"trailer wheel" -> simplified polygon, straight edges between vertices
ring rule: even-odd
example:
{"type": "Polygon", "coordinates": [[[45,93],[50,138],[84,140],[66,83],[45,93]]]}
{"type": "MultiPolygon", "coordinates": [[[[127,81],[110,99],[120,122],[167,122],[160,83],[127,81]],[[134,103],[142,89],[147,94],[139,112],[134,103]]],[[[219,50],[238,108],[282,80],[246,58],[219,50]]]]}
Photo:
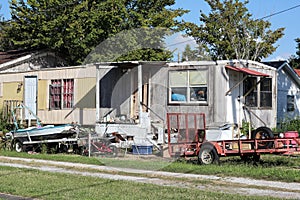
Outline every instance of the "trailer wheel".
{"type": "Polygon", "coordinates": [[[16,141],[13,141],[13,146],[12,144],[13,150],[15,150],[17,152],[22,152],[23,151],[23,147],[22,143],[18,140],[14,140],[16,141]]]}
{"type": "MultiPolygon", "coordinates": [[[[253,131],[251,136],[253,140],[254,139],[261,140],[274,138],[274,137],[273,133],[271,129],[267,127],[260,127],[258,128],[254,131],[253,131]]],[[[271,141],[267,142],[258,142],[258,149],[262,149],[271,148],[273,146],[273,142],[271,141]]]]}
{"type": "Polygon", "coordinates": [[[198,155],[198,163],[200,164],[204,164],[206,165],[216,163],[214,164],[218,164],[219,162],[219,157],[213,145],[211,144],[203,144],[200,149],[200,151],[198,155]]]}

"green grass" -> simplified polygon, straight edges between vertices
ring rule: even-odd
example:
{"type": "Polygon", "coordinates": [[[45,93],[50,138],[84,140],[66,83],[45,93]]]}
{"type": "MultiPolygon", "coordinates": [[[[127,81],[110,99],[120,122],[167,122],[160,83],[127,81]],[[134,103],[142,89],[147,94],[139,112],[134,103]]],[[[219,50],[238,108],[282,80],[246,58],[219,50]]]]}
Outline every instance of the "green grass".
{"type": "Polygon", "coordinates": [[[128,160],[90,157],[68,154],[36,154],[32,155],[25,153],[19,153],[8,151],[0,151],[0,155],[28,158],[52,160],[81,163],[89,164],[102,165],[117,167],[135,168],[142,169],[152,169],[164,171],[175,172],[211,175],[226,176],[245,177],[259,179],[290,182],[300,182],[300,157],[293,157],[269,155],[263,155],[260,162],[256,163],[250,162],[244,163],[246,162],[241,161],[239,157],[226,157],[221,159],[221,165],[199,165],[194,162],[189,162],[180,160],[175,162],[151,160],[143,159],[132,159],[128,160]]]}
{"type": "Polygon", "coordinates": [[[244,163],[235,158],[228,159],[224,161],[219,165],[198,165],[190,163],[182,162],[175,162],[168,166],[163,169],[164,171],[175,172],[188,173],[210,175],[223,176],[227,176],[244,177],[258,179],[277,181],[292,182],[300,182],[300,172],[299,163],[299,159],[285,157],[285,158],[277,156],[270,156],[268,157],[263,157],[259,163],[244,163]],[[283,162],[277,162],[281,160],[283,162]]]}
{"type": "Polygon", "coordinates": [[[71,154],[30,154],[23,152],[19,153],[14,151],[5,151],[1,150],[0,153],[1,156],[18,157],[25,158],[38,159],[51,160],[67,162],[82,163],[88,164],[103,165],[103,164],[98,158],[94,157],[89,157],[71,154]]]}
{"type": "Polygon", "coordinates": [[[274,199],[276,198],[245,196],[221,193],[216,191],[212,192],[205,191],[189,188],[181,188],[165,186],[164,187],[156,185],[130,182],[109,180],[91,177],[87,177],[76,175],[60,173],[53,173],[27,169],[21,169],[9,167],[0,167],[0,175],[1,179],[0,184],[0,192],[18,195],[25,197],[30,197],[40,199],[87,199],[91,200],[96,199],[128,199],[132,200],[139,199],[151,199],[155,200],[168,199],[225,199],[235,200],[244,199],[274,199]]]}

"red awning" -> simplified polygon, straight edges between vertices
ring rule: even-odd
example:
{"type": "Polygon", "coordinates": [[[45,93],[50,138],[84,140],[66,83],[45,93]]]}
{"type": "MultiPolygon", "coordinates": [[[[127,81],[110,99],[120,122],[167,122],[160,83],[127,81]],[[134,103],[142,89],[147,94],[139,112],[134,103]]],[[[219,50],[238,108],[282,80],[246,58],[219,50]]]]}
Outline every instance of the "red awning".
{"type": "Polygon", "coordinates": [[[228,65],[224,66],[228,69],[229,69],[239,72],[249,75],[256,76],[262,76],[267,77],[270,75],[262,73],[257,71],[246,68],[236,67],[228,65]]]}

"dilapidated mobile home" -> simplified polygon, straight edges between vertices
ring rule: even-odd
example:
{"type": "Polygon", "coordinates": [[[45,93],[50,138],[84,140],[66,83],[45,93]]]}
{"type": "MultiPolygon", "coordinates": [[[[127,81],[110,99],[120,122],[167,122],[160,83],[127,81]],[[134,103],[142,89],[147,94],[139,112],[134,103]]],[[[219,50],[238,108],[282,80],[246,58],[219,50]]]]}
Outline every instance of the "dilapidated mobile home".
{"type": "Polygon", "coordinates": [[[206,117],[206,123],[208,128],[215,128],[227,124],[235,123],[241,125],[243,120],[251,120],[253,126],[257,127],[261,126],[276,127],[276,70],[269,66],[260,63],[249,61],[227,61],[209,62],[202,61],[198,62],[172,63],[151,63],[143,62],[120,64],[113,67],[102,64],[98,65],[98,71],[99,75],[96,82],[100,84],[95,88],[101,88],[96,99],[96,105],[99,105],[96,128],[97,132],[104,133],[119,132],[137,137],[152,137],[154,132],[158,138],[159,144],[163,142],[163,133],[166,126],[166,116],[168,112],[185,113],[205,113],[206,117]],[[112,68],[106,72],[105,75],[100,73],[109,68],[112,68]]]}
{"type": "MultiPolygon", "coordinates": [[[[207,127],[211,128],[234,123],[241,125],[242,121],[251,119],[253,125],[257,127],[262,125],[270,127],[276,127],[276,84],[277,80],[276,69],[257,62],[236,60],[236,61],[207,61],[176,63],[156,62],[129,62],[101,63],[72,67],[51,68],[18,72],[7,72],[0,74],[0,100],[2,108],[9,107],[11,102],[22,101],[35,112],[42,122],[46,124],[61,124],[73,122],[77,122],[83,125],[95,125],[97,132],[101,134],[116,132],[142,139],[157,139],[157,143],[164,143],[164,131],[166,127],[166,116],[169,112],[192,113],[205,113],[207,127]]],[[[31,119],[25,113],[24,119],[31,119]]]]}

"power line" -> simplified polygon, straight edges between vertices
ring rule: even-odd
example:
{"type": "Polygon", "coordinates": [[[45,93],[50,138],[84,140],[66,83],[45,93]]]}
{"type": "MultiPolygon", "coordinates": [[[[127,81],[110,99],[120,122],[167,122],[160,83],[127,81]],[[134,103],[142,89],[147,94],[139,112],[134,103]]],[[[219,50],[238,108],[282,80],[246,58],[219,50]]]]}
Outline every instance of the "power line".
{"type": "Polygon", "coordinates": [[[169,47],[174,46],[185,43],[193,41],[195,41],[195,39],[190,39],[185,41],[184,41],[176,43],[174,43],[167,46],[169,47]]]}
{"type": "Polygon", "coordinates": [[[256,20],[261,20],[267,18],[280,14],[294,9],[298,7],[300,7],[300,3],[299,5],[294,6],[290,8],[277,12],[263,17],[256,20]]]}

